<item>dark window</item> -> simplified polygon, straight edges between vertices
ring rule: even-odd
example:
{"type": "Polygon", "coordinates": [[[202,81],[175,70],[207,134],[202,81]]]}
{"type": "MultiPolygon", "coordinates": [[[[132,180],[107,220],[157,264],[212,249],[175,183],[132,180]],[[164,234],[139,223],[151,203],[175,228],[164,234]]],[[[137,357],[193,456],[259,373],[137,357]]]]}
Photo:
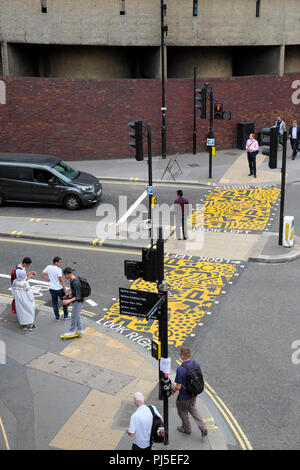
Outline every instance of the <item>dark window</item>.
{"type": "Polygon", "coordinates": [[[33,175],[35,180],[40,183],[44,183],[47,184],[49,180],[49,179],[53,178],[53,174],[47,171],[38,169],[34,169],[36,170],[33,170],[33,175]]]}
{"type": "Polygon", "coordinates": [[[47,0],[41,0],[41,12],[43,13],[47,13],[47,0]]]}
{"type": "Polygon", "coordinates": [[[198,0],[193,0],[193,16],[197,16],[198,14],[198,0]]]}
{"type": "Polygon", "coordinates": [[[1,177],[5,179],[10,179],[26,181],[33,181],[32,176],[32,170],[31,168],[21,167],[16,167],[6,166],[4,167],[0,166],[1,170],[1,177]]]}
{"type": "Polygon", "coordinates": [[[120,15],[125,15],[125,0],[120,0],[120,15]]]}
{"type": "Polygon", "coordinates": [[[256,17],[260,17],[260,0],[256,0],[256,17]]]}

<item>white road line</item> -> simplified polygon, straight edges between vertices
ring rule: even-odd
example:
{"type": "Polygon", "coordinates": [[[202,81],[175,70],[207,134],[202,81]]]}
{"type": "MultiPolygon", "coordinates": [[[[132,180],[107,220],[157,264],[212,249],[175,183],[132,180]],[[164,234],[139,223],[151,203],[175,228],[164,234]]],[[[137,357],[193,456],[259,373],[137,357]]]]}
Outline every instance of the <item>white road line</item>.
{"type": "MultiPolygon", "coordinates": [[[[29,282],[30,282],[38,284],[47,285],[48,287],[49,283],[49,282],[38,280],[30,279],[29,282]]],[[[11,277],[10,275],[2,274],[0,274],[0,277],[10,279],[11,277]]]]}
{"type": "Polygon", "coordinates": [[[97,306],[98,304],[92,300],[91,299],[87,299],[86,302],[87,303],[93,307],[97,306]]]}
{"type": "Polygon", "coordinates": [[[118,224],[122,224],[132,213],[145,198],[147,195],[147,191],[145,190],[142,194],[128,210],[123,216],[119,219],[118,224]]]}

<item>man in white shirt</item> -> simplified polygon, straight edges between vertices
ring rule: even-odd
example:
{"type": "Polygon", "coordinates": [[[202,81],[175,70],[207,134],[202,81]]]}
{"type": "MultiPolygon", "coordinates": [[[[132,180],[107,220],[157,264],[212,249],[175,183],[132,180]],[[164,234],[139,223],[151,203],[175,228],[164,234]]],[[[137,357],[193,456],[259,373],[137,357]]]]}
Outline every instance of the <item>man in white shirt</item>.
{"type": "Polygon", "coordinates": [[[294,160],[297,154],[300,136],[300,129],[297,125],[297,120],[296,122],[294,119],[293,124],[289,129],[289,135],[291,147],[293,152],[292,155],[292,160],[294,160]]]}
{"type": "MultiPolygon", "coordinates": [[[[64,283],[62,272],[60,267],[62,263],[62,259],[58,256],[53,259],[53,264],[46,267],[41,274],[44,279],[49,283],[49,291],[51,295],[52,301],[53,310],[57,321],[61,320],[60,319],[58,304],[58,298],[62,299],[67,293],[67,289],[64,283]]],[[[63,318],[66,319],[70,318],[68,315],[68,310],[67,306],[63,306],[64,316],[63,318]]]]}
{"type": "MultiPolygon", "coordinates": [[[[145,400],[143,394],[139,392],[135,392],[133,399],[134,403],[137,409],[131,416],[129,428],[126,429],[127,434],[131,437],[135,437],[132,446],[132,450],[151,450],[152,443],[150,442],[152,425],[153,421],[153,416],[149,407],[145,405],[145,400]]],[[[157,416],[161,417],[161,416],[154,405],[152,405],[153,410],[157,416]]]]}

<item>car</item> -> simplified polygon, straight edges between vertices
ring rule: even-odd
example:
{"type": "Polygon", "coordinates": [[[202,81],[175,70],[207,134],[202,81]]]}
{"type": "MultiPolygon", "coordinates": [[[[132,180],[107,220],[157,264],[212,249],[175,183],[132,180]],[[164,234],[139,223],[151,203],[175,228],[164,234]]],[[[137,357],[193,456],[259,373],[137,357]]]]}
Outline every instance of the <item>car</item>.
{"type": "Polygon", "coordinates": [[[0,206],[4,205],[6,201],[13,202],[38,203],[43,204],[58,204],[62,205],[69,210],[76,210],[99,201],[103,192],[101,184],[95,176],[80,171],[74,168],[68,163],[55,156],[49,155],[8,153],[0,153],[0,206]]]}

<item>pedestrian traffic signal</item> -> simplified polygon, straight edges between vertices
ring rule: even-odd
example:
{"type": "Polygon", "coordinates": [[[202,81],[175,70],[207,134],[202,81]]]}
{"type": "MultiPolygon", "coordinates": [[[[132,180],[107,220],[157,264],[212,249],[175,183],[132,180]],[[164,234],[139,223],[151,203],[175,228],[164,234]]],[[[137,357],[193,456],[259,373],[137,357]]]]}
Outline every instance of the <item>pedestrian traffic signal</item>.
{"type": "Polygon", "coordinates": [[[200,115],[201,119],[206,119],[206,108],[207,92],[207,88],[205,87],[201,87],[203,88],[197,89],[195,90],[196,94],[195,100],[199,102],[200,103],[195,105],[196,107],[197,108],[201,110],[200,115]]]}
{"type": "Polygon", "coordinates": [[[268,164],[270,169],[276,169],[277,167],[278,140],[278,131],[277,127],[273,127],[269,128],[263,128],[261,131],[261,144],[267,146],[267,147],[262,149],[262,154],[265,155],[269,156],[269,160],[268,164]]]}
{"type": "Polygon", "coordinates": [[[126,278],[130,280],[134,280],[140,278],[146,281],[151,282],[156,282],[158,279],[158,270],[157,249],[152,248],[142,248],[142,261],[126,260],[124,262],[124,268],[126,278]]]}
{"type": "Polygon", "coordinates": [[[136,149],[136,153],[135,157],[137,161],[141,161],[144,159],[143,150],[143,127],[142,122],[143,121],[139,120],[137,121],[128,123],[128,126],[134,129],[134,132],[129,132],[129,136],[134,138],[136,140],[133,142],[129,142],[130,146],[136,149]]]}
{"type": "Polygon", "coordinates": [[[223,105],[219,103],[215,103],[214,108],[214,118],[217,119],[223,119],[223,105]]]}

